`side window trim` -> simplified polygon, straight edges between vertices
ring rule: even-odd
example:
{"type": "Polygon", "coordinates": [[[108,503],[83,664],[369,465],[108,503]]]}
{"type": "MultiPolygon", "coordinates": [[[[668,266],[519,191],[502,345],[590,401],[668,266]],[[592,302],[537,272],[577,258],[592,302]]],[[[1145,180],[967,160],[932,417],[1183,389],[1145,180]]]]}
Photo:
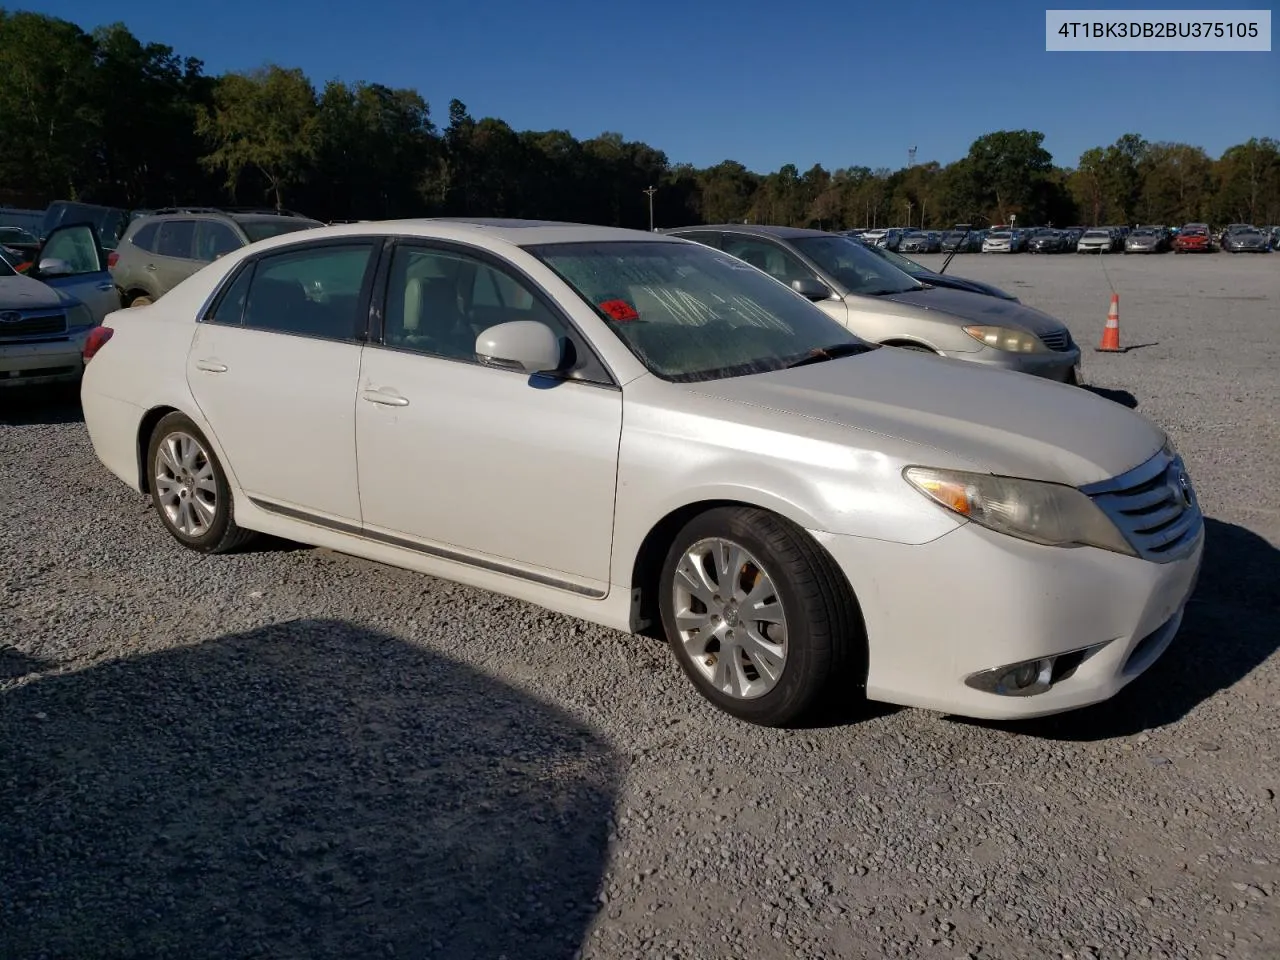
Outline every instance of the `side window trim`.
{"type": "MultiPolygon", "coordinates": [[[[370,325],[367,345],[382,349],[397,350],[402,349],[385,343],[386,304],[390,281],[390,265],[394,252],[400,247],[449,253],[468,257],[507,276],[526,289],[538,303],[563,325],[576,352],[587,355],[586,376],[560,378],[567,382],[583,383],[596,386],[618,388],[618,379],[578,326],[540,284],[517,266],[485,249],[454,241],[407,236],[387,237],[375,293],[369,312],[370,325]]],[[[485,369],[501,369],[486,365],[485,369]]]]}

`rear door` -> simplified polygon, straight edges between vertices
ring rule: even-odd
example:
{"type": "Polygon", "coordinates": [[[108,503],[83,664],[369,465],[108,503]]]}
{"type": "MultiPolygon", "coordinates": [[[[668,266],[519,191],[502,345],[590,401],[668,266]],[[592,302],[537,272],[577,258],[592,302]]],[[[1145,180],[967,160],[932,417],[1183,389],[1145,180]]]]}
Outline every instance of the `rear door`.
{"type": "Polygon", "coordinates": [[[359,524],[360,507],[355,458],[354,400],[378,238],[357,238],[294,246],[246,261],[198,324],[187,362],[187,379],[195,399],[227,457],[227,466],[243,490],[260,508],[290,516],[359,524]]]}
{"type": "Polygon", "coordinates": [[[35,278],[76,298],[88,307],[96,322],[100,322],[109,313],[120,308],[120,299],[114,283],[107,269],[106,260],[95,228],[88,224],[72,224],[55,228],[48,235],[39,254],[35,278]]]}
{"type": "Polygon", "coordinates": [[[161,222],[157,236],[154,256],[148,260],[145,269],[154,275],[158,295],[162,295],[197,271],[203,264],[195,258],[195,235],[196,221],[189,219],[166,219],[161,222]]]}

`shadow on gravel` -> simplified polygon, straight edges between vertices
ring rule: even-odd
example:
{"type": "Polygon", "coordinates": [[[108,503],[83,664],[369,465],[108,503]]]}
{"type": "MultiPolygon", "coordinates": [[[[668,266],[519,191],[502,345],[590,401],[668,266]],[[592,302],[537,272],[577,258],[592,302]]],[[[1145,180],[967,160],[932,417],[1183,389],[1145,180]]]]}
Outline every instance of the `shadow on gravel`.
{"type": "Polygon", "coordinates": [[[1084,389],[1096,395],[1122,405],[1130,409],[1137,409],[1139,402],[1133,394],[1126,390],[1119,390],[1089,385],[1083,385],[1084,389]]]}
{"type": "Polygon", "coordinates": [[[0,957],[180,958],[569,957],[578,949],[595,911],[619,769],[607,745],[578,722],[476,671],[382,635],[340,622],[299,621],[32,682],[0,697],[0,957]]]}
{"type": "Polygon", "coordinates": [[[0,425],[23,426],[29,425],[62,424],[82,422],[83,418],[79,398],[79,384],[4,388],[0,390],[0,425]]]}
{"type": "Polygon", "coordinates": [[[30,674],[37,673],[49,666],[47,662],[27,654],[10,645],[0,646],[0,680],[10,680],[20,678],[30,674]]]}
{"type": "Polygon", "coordinates": [[[1181,628],[1171,647],[1150,669],[1109,701],[1078,711],[1021,723],[973,723],[1021,734],[1066,741],[1095,741],[1127,736],[1174,723],[1217,692],[1233,686],[1280,649],[1280,551],[1246,528],[1207,518],[1205,555],[1196,592],[1188,605],[1181,628]]]}

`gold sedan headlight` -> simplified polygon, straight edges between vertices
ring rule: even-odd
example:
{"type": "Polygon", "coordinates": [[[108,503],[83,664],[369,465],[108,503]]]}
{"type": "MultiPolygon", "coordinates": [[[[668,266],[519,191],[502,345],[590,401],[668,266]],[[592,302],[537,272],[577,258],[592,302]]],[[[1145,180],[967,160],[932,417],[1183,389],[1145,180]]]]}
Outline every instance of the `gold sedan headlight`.
{"type": "Polygon", "coordinates": [[[970,325],[963,328],[968,335],[986,345],[995,349],[1016,353],[1030,353],[1047,352],[1048,349],[1041,340],[1032,333],[1012,328],[984,325],[970,325]]]}

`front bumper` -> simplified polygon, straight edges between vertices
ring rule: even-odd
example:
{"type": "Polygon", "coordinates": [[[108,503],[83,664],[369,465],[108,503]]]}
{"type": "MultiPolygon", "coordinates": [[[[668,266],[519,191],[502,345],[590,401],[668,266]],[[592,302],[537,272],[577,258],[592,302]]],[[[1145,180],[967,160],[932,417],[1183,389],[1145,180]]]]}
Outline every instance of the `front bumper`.
{"type": "Polygon", "coordinates": [[[985,365],[1001,369],[1024,373],[1058,382],[1069,383],[1078,378],[1081,353],[1077,345],[1066,351],[1054,351],[1030,354],[1018,354],[983,346],[979,351],[970,353],[943,353],[951,358],[985,365]]]}
{"type": "Polygon", "coordinates": [[[82,354],[85,339],[92,328],[84,328],[59,339],[53,340],[0,342],[0,388],[62,382],[74,382],[80,378],[84,368],[82,354]]]}
{"type": "Polygon", "coordinates": [[[905,545],[825,533],[814,534],[843,569],[860,601],[868,640],[867,694],[870,699],[981,719],[1031,718],[1072,710],[1109,699],[1158,660],[1173,641],[1199,574],[1204,538],[1202,526],[1194,549],[1182,559],[1161,564],[1087,547],[1067,548],[1041,546],[994,533],[970,522],[928,544],[905,545]],[[965,683],[976,674],[1030,659],[1056,657],[1104,644],[1044,692],[1022,697],[987,692],[965,683]]]}

